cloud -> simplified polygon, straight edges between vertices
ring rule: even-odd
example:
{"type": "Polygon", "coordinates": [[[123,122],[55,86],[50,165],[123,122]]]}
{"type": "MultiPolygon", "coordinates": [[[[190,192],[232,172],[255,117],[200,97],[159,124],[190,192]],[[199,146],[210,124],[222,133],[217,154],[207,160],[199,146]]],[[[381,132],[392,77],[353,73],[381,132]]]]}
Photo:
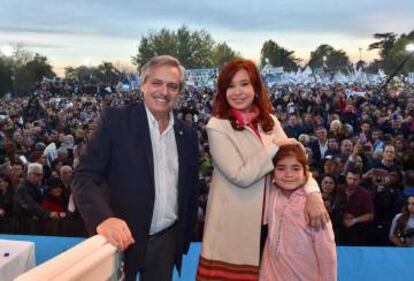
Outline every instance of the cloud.
{"type": "Polygon", "coordinates": [[[38,1],[24,0],[14,1],[0,0],[0,44],[19,42],[45,55],[53,57],[55,61],[71,58],[80,60],[85,56],[96,55],[97,59],[122,58],[126,60],[133,55],[140,38],[150,30],[158,30],[163,27],[176,29],[184,24],[191,29],[206,29],[215,40],[226,41],[232,47],[251,58],[260,56],[260,47],[266,39],[273,39],[288,49],[297,51],[301,56],[308,53],[322,43],[327,43],[337,48],[342,48],[351,53],[361,47],[365,48],[369,43],[374,41],[372,34],[378,32],[409,33],[413,28],[414,0],[353,0],[339,1],[317,0],[263,0],[259,1],[247,0],[213,0],[205,1],[183,0],[134,1],[130,0],[102,0],[98,1],[78,0],[65,1],[47,0],[38,1]]]}
{"type": "Polygon", "coordinates": [[[172,1],[128,1],[124,0],[116,1],[103,0],[98,2],[76,0],[64,2],[48,1],[8,1],[3,11],[20,11],[13,13],[0,12],[0,28],[6,24],[11,28],[22,29],[29,28],[61,32],[70,32],[98,34],[116,37],[137,37],[146,33],[148,29],[165,27],[174,28],[186,23],[190,27],[204,28],[208,30],[223,29],[228,31],[265,32],[272,31],[276,32],[280,31],[321,32],[325,33],[336,32],[352,33],[352,29],[370,33],[377,28],[397,21],[402,24],[392,24],[396,28],[412,28],[412,18],[414,18],[414,2],[406,0],[359,0],[338,1],[310,0],[281,0],[277,1],[269,0],[254,3],[250,0],[228,1],[217,0],[203,1],[182,0],[172,1]],[[366,19],[375,19],[378,15],[383,15],[387,21],[371,21],[366,19]]]}

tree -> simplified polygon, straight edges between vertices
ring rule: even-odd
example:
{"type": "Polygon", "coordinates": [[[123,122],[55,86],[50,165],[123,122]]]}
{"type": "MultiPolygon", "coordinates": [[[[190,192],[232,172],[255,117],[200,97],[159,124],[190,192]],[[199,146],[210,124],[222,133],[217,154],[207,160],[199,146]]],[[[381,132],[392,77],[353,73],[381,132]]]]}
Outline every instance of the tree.
{"type": "Polygon", "coordinates": [[[43,77],[52,78],[56,76],[52,69],[52,66],[48,63],[47,58],[36,53],[33,57],[24,64],[19,66],[15,68],[15,91],[17,95],[24,95],[30,92],[35,83],[41,82],[43,79],[43,77]]]}
{"type": "Polygon", "coordinates": [[[376,59],[370,66],[370,70],[382,68],[387,72],[390,72],[393,67],[393,63],[389,59],[389,54],[395,43],[397,35],[391,32],[385,33],[376,33],[373,35],[375,39],[380,40],[369,45],[368,50],[377,50],[380,57],[380,59],[376,59]]]}
{"type": "Polygon", "coordinates": [[[215,45],[211,58],[211,60],[214,66],[219,66],[223,65],[228,62],[232,59],[236,57],[240,57],[240,54],[237,53],[228,46],[226,42],[222,42],[215,45]]]}
{"type": "MultiPolygon", "coordinates": [[[[412,42],[406,37],[401,36],[394,44],[392,48],[389,52],[387,58],[386,64],[387,66],[386,71],[388,74],[393,72],[405,59],[406,61],[402,67],[399,71],[399,73],[406,74],[410,72],[414,71],[414,55],[407,53],[406,49],[405,49],[407,45],[412,42]]],[[[398,75],[398,73],[395,74],[398,75]]]]}
{"type": "Polygon", "coordinates": [[[364,60],[359,60],[356,64],[356,68],[359,69],[361,68],[364,69],[366,68],[367,64],[364,60]]]}
{"type": "MultiPolygon", "coordinates": [[[[391,32],[385,33],[375,33],[373,37],[380,40],[369,45],[369,50],[373,50],[378,49],[380,58],[375,60],[369,66],[369,71],[377,71],[381,68],[388,74],[394,73],[394,71],[408,55],[405,49],[406,45],[410,43],[414,40],[414,30],[407,35],[403,34],[397,39],[397,35],[391,32]]],[[[414,66],[413,57],[411,56],[400,70],[401,72],[405,74],[414,70],[414,66]]]]}
{"type": "Polygon", "coordinates": [[[31,78],[31,80],[36,81],[41,81],[44,77],[48,78],[52,78],[56,76],[57,75],[53,72],[52,67],[49,63],[47,57],[43,56],[39,55],[41,54],[36,53],[33,59],[28,62],[25,66],[26,71],[28,72],[31,78]]]}
{"type": "Polygon", "coordinates": [[[350,61],[348,57],[345,52],[341,50],[337,50],[331,46],[327,44],[321,44],[315,51],[311,52],[310,60],[309,60],[308,64],[312,69],[319,68],[325,68],[331,71],[346,71],[350,65],[350,61]]]}
{"type": "Polygon", "coordinates": [[[0,56],[0,96],[2,96],[13,91],[12,77],[13,73],[12,68],[12,60],[4,56],[0,56]]]}
{"type": "Polygon", "coordinates": [[[392,33],[393,32],[390,32],[386,33],[377,33],[373,34],[374,38],[380,40],[369,45],[368,50],[373,50],[378,49],[380,57],[384,60],[386,59],[390,51],[394,45],[396,38],[396,34],[392,33]]]}
{"type": "Polygon", "coordinates": [[[49,63],[46,57],[39,54],[34,54],[26,50],[20,46],[15,48],[12,56],[8,58],[4,57],[0,57],[0,86],[1,84],[0,90],[2,94],[9,92],[19,96],[25,95],[29,93],[34,85],[39,82],[42,81],[43,77],[52,78],[56,76],[52,69],[52,67],[49,63]]]}
{"type": "Polygon", "coordinates": [[[117,69],[114,66],[112,62],[105,62],[105,61],[101,63],[103,64],[98,65],[96,73],[98,77],[99,80],[105,82],[106,84],[113,83],[117,82],[121,76],[121,72],[117,69]]]}
{"type": "Polygon", "coordinates": [[[184,67],[189,68],[202,68],[211,67],[213,64],[211,60],[212,52],[214,46],[214,42],[209,33],[204,30],[195,31],[191,31],[185,26],[183,26],[176,31],[172,31],[163,27],[159,32],[154,31],[150,31],[147,35],[142,37],[138,47],[138,51],[137,55],[133,57],[133,63],[137,65],[139,69],[151,58],[158,55],[171,55],[180,60],[184,67]]]}
{"type": "Polygon", "coordinates": [[[413,30],[405,37],[409,40],[414,40],[414,30],[413,30]]]}
{"type": "Polygon", "coordinates": [[[109,84],[117,83],[121,76],[121,72],[114,66],[112,62],[107,62],[103,61],[101,64],[96,67],[90,67],[82,65],[76,68],[70,67],[65,67],[65,79],[74,79],[82,81],[91,82],[95,82],[109,84]]]}
{"type": "Polygon", "coordinates": [[[268,61],[273,67],[278,67],[282,66],[287,70],[296,70],[298,66],[297,67],[297,63],[298,59],[293,56],[294,51],[290,51],[280,46],[272,40],[267,40],[263,45],[261,51],[261,64],[262,68],[268,61]]]}

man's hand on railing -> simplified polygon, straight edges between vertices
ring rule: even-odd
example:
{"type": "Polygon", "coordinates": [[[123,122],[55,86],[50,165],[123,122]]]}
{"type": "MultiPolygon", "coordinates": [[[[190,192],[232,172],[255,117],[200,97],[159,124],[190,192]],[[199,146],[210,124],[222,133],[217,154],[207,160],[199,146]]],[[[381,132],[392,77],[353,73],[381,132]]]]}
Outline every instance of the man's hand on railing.
{"type": "Polygon", "coordinates": [[[135,242],[133,238],[129,228],[125,221],[118,218],[113,217],[107,219],[97,226],[97,233],[104,236],[108,241],[110,243],[116,247],[121,251],[123,251],[135,242]]]}

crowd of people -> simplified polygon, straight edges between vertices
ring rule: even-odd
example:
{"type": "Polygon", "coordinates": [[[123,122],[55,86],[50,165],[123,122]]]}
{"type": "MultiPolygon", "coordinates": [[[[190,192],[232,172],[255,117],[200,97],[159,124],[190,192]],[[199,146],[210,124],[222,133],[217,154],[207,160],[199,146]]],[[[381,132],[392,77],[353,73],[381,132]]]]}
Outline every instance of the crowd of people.
{"type": "MultiPolygon", "coordinates": [[[[355,85],[275,85],[268,90],[273,112],[280,122],[287,136],[298,139],[305,147],[311,173],[320,186],[325,205],[331,217],[337,244],[345,245],[413,245],[410,232],[403,231],[414,222],[407,214],[414,213],[412,200],[414,191],[414,85],[401,84],[390,84],[384,91],[377,93],[378,87],[355,85]],[[348,95],[350,91],[365,95],[348,95]]],[[[33,93],[26,97],[0,98],[0,232],[11,233],[81,236],[85,235],[84,227],[71,195],[70,185],[72,172],[79,164],[79,159],[95,131],[100,113],[104,107],[129,104],[142,100],[139,91],[120,92],[115,85],[100,86],[72,81],[58,80],[40,83],[34,87],[33,93]]],[[[179,98],[176,115],[197,131],[199,140],[200,190],[198,212],[198,223],[193,235],[193,240],[200,240],[203,233],[207,202],[213,167],[206,127],[213,113],[214,88],[186,86],[179,98]]]]}

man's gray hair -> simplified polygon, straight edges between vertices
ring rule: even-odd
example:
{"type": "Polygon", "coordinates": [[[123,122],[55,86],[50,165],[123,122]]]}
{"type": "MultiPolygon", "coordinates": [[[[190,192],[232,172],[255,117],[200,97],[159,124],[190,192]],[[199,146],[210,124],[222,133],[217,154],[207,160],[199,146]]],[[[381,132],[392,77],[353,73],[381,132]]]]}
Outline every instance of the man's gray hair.
{"type": "Polygon", "coordinates": [[[59,173],[62,173],[67,171],[71,171],[71,172],[73,171],[72,167],[68,165],[66,165],[62,166],[59,170],[59,173]]]}
{"type": "Polygon", "coordinates": [[[41,164],[39,163],[29,163],[28,166],[27,172],[28,174],[35,173],[43,173],[43,168],[41,164]]]}
{"type": "Polygon", "coordinates": [[[168,55],[162,55],[151,58],[147,63],[145,63],[141,69],[141,84],[145,83],[149,73],[152,68],[160,66],[168,66],[175,67],[179,70],[180,74],[180,90],[182,90],[184,86],[185,80],[185,69],[181,64],[178,59],[172,56],[168,55]]]}

